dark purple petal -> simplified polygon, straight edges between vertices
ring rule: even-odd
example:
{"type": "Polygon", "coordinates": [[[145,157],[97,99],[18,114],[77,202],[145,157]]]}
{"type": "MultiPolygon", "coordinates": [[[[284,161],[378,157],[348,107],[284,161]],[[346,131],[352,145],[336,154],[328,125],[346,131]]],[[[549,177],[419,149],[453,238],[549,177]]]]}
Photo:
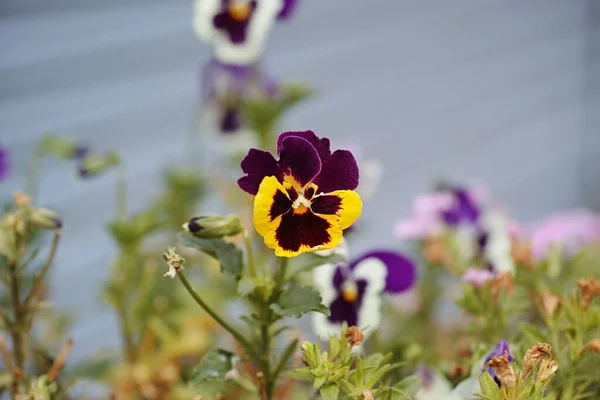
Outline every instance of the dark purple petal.
{"type": "Polygon", "coordinates": [[[346,150],[336,150],[329,158],[323,161],[321,172],[313,181],[318,187],[320,192],[329,193],[338,190],[354,190],[358,186],[359,180],[359,169],[356,161],[352,153],[346,150]]]}
{"type": "Polygon", "coordinates": [[[342,269],[347,267],[344,265],[338,265],[332,279],[333,286],[339,291],[341,290],[341,287],[345,279],[345,275],[342,269]]]}
{"type": "Polygon", "coordinates": [[[442,217],[446,224],[453,226],[463,223],[473,224],[476,223],[479,217],[480,213],[479,207],[476,202],[464,188],[457,188],[453,190],[455,199],[454,200],[454,205],[442,213],[442,217]]]}
{"type": "MultiPolygon", "coordinates": [[[[496,344],[486,356],[484,361],[484,365],[486,364],[494,357],[500,356],[508,353],[508,360],[510,363],[514,362],[514,357],[510,351],[508,343],[506,340],[502,339],[499,343],[496,344]]],[[[498,383],[499,387],[501,384],[500,380],[497,378],[496,373],[494,368],[488,367],[484,370],[490,374],[490,376],[498,383]]]]}
{"type": "Polygon", "coordinates": [[[284,3],[282,8],[277,18],[280,20],[285,20],[291,17],[296,7],[299,2],[298,0],[284,0],[283,3],[284,3]]]}
{"type": "Polygon", "coordinates": [[[321,161],[315,147],[308,141],[300,137],[295,137],[291,136],[284,139],[281,144],[279,165],[281,175],[291,175],[302,187],[313,180],[317,176],[321,170],[321,161]]]}
{"type": "Polygon", "coordinates": [[[250,5],[252,8],[251,13],[247,19],[241,20],[233,18],[227,7],[222,11],[213,17],[213,23],[214,27],[227,33],[232,43],[238,44],[243,43],[246,39],[247,31],[250,19],[252,18],[252,14],[257,3],[254,0],[250,5]]]}
{"type": "Polygon", "coordinates": [[[318,152],[320,160],[324,161],[331,156],[330,146],[330,142],[328,138],[319,138],[315,135],[313,131],[307,130],[309,131],[293,131],[285,132],[279,135],[277,142],[277,151],[278,155],[281,152],[284,139],[291,137],[299,137],[304,139],[310,142],[318,152]]]}
{"type": "Polygon", "coordinates": [[[351,263],[350,267],[352,270],[361,262],[372,257],[378,259],[384,263],[387,269],[386,284],[384,291],[392,293],[398,293],[409,289],[414,285],[416,278],[416,267],[415,262],[399,253],[385,250],[377,250],[365,254],[351,263]]]}
{"type": "Polygon", "coordinates": [[[0,180],[3,180],[6,176],[8,172],[9,166],[8,155],[8,151],[3,148],[0,145],[0,180]]]}
{"type": "Polygon", "coordinates": [[[336,214],[340,210],[342,203],[342,199],[335,195],[322,195],[317,197],[313,200],[311,205],[311,209],[314,213],[321,214],[336,214]]]}
{"type": "Polygon", "coordinates": [[[220,127],[221,131],[225,134],[231,134],[237,132],[241,124],[240,119],[240,115],[237,109],[233,108],[229,108],[224,111],[221,122],[220,127]]]}
{"type": "Polygon", "coordinates": [[[273,202],[270,209],[269,214],[271,221],[275,220],[279,216],[284,214],[288,212],[292,209],[292,202],[286,195],[286,194],[278,190],[275,194],[273,198],[273,202]]]}
{"type": "Polygon", "coordinates": [[[276,228],[275,237],[280,247],[285,250],[297,252],[303,244],[309,247],[314,247],[325,244],[330,242],[331,238],[328,230],[331,226],[328,221],[310,212],[306,212],[302,214],[289,213],[282,215],[281,224],[276,228]]]}
{"type": "Polygon", "coordinates": [[[359,322],[358,317],[363,301],[367,285],[367,281],[363,280],[356,281],[357,291],[357,296],[354,302],[349,302],[344,299],[343,294],[339,291],[339,296],[329,305],[330,313],[328,320],[333,323],[341,323],[346,322],[350,326],[358,326],[359,322]]]}
{"type": "Polygon", "coordinates": [[[255,195],[258,191],[260,184],[265,177],[272,176],[277,176],[278,168],[277,162],[271,153],[256,149],[251,149],[241,163],[241,167],[246,176],[241,177],[238,181],[238,184],[240,188],[250,194],[255,195]]]}

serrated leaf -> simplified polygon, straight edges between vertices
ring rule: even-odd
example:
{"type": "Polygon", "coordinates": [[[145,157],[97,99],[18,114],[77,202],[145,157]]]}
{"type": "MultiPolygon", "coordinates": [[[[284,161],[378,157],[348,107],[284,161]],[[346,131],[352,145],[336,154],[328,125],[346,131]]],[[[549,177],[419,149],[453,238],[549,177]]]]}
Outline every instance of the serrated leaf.
{"type": "Polygon", "coordinates": [[[316,290],[309,286],[303,286],[293,283],[282,293],[277,303],[271,304],[270,308],[276,313],[283,316],[299,318],[303,315],[311,311],[319,312],[329,316],[330,314],[329,309],[321,303],[322,299],[320,295],[316,290]]]}
{"type": "Polygon", "coordinates": [[[193,248],[211,256],[220,262],[222,272],[232,276],[237,280],[241,279],[240,278],[243,267],[243,252],[233,244],[228,242],[221,238],[215,238],[205,239],[196,237],[187,232],[178,232],[177,237],[182,245],[193,248]]]}
{"type": "Polygon", "coordinates": [[[193,387],[201,384],[207,381],[220,381],[224,380],[227,373],[232,370],[238,357],[234,353],[221,349],[213,349],[206,354],[199,363],[194,368],[190,380],[189,385],[193,387]]]}
{"type": "Polygon", "coordinates": [[[339,387],[334,383],[328,383],[330,384],[323,385],[320,389],[320,394],[323,400],[337,400],[339,396],[339,387]]]}
{"type": "Polygon", "coordinates": [[[414,397],[421,388],[423,382],[422,378],[416,375],[412,375],[402,379],[399,383],[394,386],[395,389],[400,390],[404,394],[410,397],[414,397]]]}

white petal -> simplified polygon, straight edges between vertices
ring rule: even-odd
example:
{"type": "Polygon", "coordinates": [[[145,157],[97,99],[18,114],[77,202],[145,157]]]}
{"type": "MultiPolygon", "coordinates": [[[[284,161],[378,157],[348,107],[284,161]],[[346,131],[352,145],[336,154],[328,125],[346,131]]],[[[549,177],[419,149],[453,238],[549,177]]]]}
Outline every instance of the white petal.
{"type": "Polygon", "coordinates": [[[472,376],[459,383],[456,387],[450,394],[448,398],[450,400],[474,400],[479,398],[474,395],[476,393],[480,393],[481,391],[477,376],[472,376]]]}
{"type": "Polygon", "coordinates": [[[445,376],[440,373],[436,371],[433,376],[433,380],[427,388],[423,388],[419,391],[415,397],[415,400],[436,400],[447,399],[452,391],[452,386],[445,377],[445,376]]]}
{"type": "Polygon", "coordinates": [[[381,320],[381,295],[385,286],[387,273],[387,269],[382,261],[377,258],[367,258],[359,263],[355,268],[353,272],[353,277],[357,280],[364,279],[368,282],[366,291],[363,297],[361,306],[358,317],[358,323],[366,338],[379,327],[381,320]]]}
{"type": "MultiPolygon", "coordinates": [[[[329,307],[338,295],[336,288],[333,285],[333,277],[337,268],[337,264],[328,263],[314,269],[313,272],[313,281],[316,288],[321,295],[323,304],[329,307]]],[[[341,324],[333,324],[329,322],[328,317],[320,313],[312,313],[312,319],[313,329],[315,333],[323,338],[326,338],[333,335],[339,334],[341,330],[341,324]]]]}
{"type": "Polygon", "coordinates": [[[193,27],[194,31],[201,40],[212,44],[218,32],[214,27],[213,22],[213,18],[219,11],[221,7],[221,0],[195,0],[194,7],[193,27]]]}
{"type": "Polygon", "coordinates": [[[169,270],[163,275],[166,276],[167,276],[173,279],[176,275],[177,274],[177,270],[171,265],[169,265],[169,270]]]}

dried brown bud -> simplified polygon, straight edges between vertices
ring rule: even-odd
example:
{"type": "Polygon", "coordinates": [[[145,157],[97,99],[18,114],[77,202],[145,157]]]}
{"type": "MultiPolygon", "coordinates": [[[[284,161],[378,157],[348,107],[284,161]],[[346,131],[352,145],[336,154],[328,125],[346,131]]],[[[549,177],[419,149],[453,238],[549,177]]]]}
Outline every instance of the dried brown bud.
{"type": "Polygon", "coordinates": [[[364,336],[362,332],[359,327],[354,326],[350,326],[352,327],[347,328],[344,335],[348,342],[351,347],[353,347],[359,345],[363,342],[364,338],[364,336]]]}
{"type": "Polygon", "coordinates": [[[370,391],[363,391],[363,400],[374,400],[374,398],[370,391]]]}
{"type": "Polygon", "coordinates": [[[600,296],[600,282],[599,282],[592,278],[588,278],[590,279],[581,280],[577,282],[577,286],[580,288],[582,297],[581,302],[585,309],[589,306],[595,297],[600,296]]]}
{"type": "Polygon", "coordinates": [[[539,371],[537,377],[537,382],[541,384],[546,382],[554,375],[558,368],[558,363],[556,359],[552,357],[546,357],[541,363],[539,371]]]}
{"type": "Polygon", "coordinates": [[[434,264],[443,266],[448,267],[450,263],[450,256],[446,247],[442,239],[434,237],[426,240],[424,244],[423,251],[423,256],[426,261],[430,264],[434,264]]]}
{"type": "Polygon", "coordinates": [[[516,383],[516,375],[509,361],[509,354],[505,353],[504,355],[494,357],[484,366],[488,367],[495,368],[494,369],[499,380],[501,381],[502,385],[508,388],[514,387],[516,383]]]}
{"type": "Polygon", "coordinates": [[[560,305],[562,301],[562,297],[551,294],[548,290],[547,292],[542,293],[540,297],[540,307],[547,315],[552,316],[556,310],[560,305]]]}
{"type": "Polygon", "coordinates": [[[581,354],[582,354],[586,351],[592,351],[598,353],[600,353],[600,338],[596,338],[587,343],[583,348],[580,353],[581,354]]]}
{"type": "Polygon", "coordinates": [[[448,375],[452,378],[459,378],[466,377],[469,373],[470,369],[469,366],[463,364],[459,364],[455,362],[453,362],[448,372],[448,375]]]}
{"type": "Polygon", "coordinates": [[[533,270],[535,266],[535,262],[533,258],[532,245],[531,241],[521,241],[516,239],[512,241],[511,255],[516,264],[524,267],[529,270],[533,270]]]}
{"type": "Polygon", "coordinates": [[[489,287],[490,293],[494,301],[497,301],[498,297],[503,289],[508,295],[514,292],[514,279],[512,274],[508,272],[500,272],[492,281],[489,287]]]}
{"type": "Polygon", "coordinates": [[[540,343],[538,342],[529,349],[527,351],[524,357],[523,362],[523,369],[521,374],[521,378],[525,379],[534,366],[538,364],[541,360],[551,355],[551,346],[545,343],[540,343]]]}
{"type": "Polygon", "coordinates": [[[256,374],[257,387],[258,387],[261,398],[266,398],[266,390],[263,373],[259,371],[256,374]]]}

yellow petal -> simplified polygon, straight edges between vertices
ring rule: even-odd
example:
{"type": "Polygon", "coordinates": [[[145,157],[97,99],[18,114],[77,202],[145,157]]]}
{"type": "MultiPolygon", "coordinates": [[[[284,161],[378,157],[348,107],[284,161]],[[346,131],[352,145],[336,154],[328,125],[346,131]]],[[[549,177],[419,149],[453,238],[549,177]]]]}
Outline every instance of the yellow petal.
{"type": "Polygon", "coordinates": [[[260,185],[254,200],[253,220],[255,229],[261,236],[265,236],[269,232],[274,230],[279,224],[280,217],[272,220],[271,211],[274,201],[274,199],[279,191],[289,198],[285,189],[274,176],[264,178],[260,185]]]}

